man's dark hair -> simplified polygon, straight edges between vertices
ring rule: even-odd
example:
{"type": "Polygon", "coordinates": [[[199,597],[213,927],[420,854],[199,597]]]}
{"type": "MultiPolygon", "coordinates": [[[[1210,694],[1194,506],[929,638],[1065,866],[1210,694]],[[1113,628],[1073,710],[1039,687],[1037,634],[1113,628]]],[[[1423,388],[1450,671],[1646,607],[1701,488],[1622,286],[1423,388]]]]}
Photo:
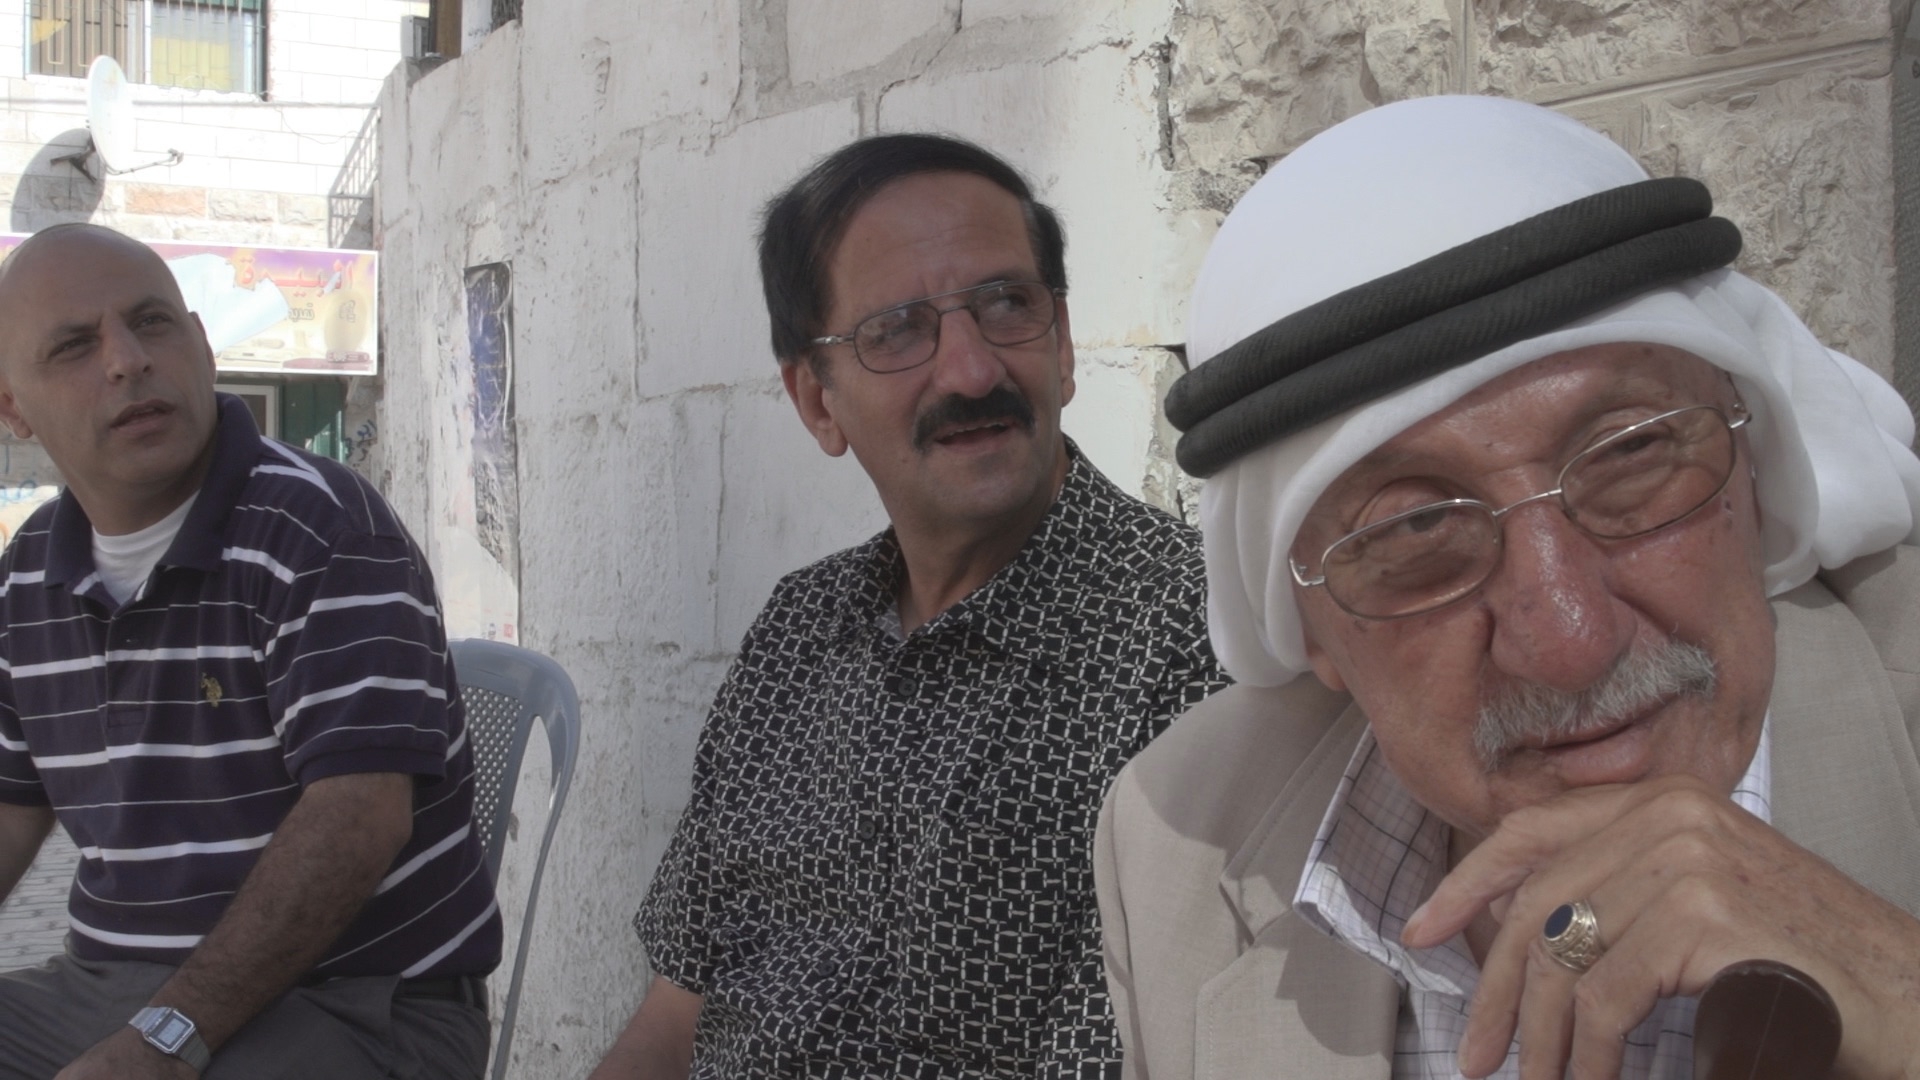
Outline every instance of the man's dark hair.
{"type": "Polygon", "coordinates": [[[922,173],[957,172],[982,176],[1019,199],[1042,282],[1065,290],[1064,236],[1056,213],[1035,199],[1025,179],[1002,159],[969,142],[940,134],[883,134],[856,141],[823,158],[766,206],[759,241],[760,268],[770,320],[773,353],[785,364],[813,354],[811,339],[827,332],[822,325],[831,304],[829,262],[852,216],[874,195],[895,180],[922,173]]]}

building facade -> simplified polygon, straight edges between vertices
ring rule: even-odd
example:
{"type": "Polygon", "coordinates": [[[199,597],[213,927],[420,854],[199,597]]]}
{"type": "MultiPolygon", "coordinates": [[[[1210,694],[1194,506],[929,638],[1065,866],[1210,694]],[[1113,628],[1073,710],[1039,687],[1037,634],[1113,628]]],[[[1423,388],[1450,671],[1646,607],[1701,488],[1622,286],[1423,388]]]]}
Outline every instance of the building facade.
{"type": "MultiPolygon", "coordinates": [[[[0,233],[30,233],[55,222],[94,221],[150,242],[208,243],[263,248],[373,248],[374,102],[400,58],[401,17],[426,12],[427,4],[380,0],[0,0],[0,233]],[[131,159],[109,163],[90,151],[87,69],[97,55],[112,56],[126,73],[131,159]]],[[[371,377],[223,372],[222,387],[246,394],[271,433],[344,460],[364,460],[376,436],[372,407],[379,388],[371,377]]],[[[58,476],[36,445],[0,434],[0,527],[12,528],[34,504],[57,491],[58,476]]]]}

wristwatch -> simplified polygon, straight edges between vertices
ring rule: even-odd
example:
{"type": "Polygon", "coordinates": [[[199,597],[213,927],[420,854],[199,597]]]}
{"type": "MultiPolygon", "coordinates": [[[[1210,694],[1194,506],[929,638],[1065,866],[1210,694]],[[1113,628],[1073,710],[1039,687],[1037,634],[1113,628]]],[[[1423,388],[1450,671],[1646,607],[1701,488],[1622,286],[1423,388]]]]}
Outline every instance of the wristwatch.
{"type": "Polygon", "coordinates": [[[211,1053],[199,1034],[193,1021],[175,1008],[162,1006],[147,1006],[135,1013],[129,1022],[148,1043],[163,1053],[179,1058],[198,1071],[204,1071],[211,1060],[211,1053]]]}

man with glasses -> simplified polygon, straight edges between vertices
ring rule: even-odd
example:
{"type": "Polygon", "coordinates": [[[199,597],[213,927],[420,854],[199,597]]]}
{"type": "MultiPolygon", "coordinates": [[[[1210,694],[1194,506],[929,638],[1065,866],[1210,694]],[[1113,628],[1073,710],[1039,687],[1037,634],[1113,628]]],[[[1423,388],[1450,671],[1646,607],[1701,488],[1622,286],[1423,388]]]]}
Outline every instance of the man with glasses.
{"type": "Polygon", "coordinates": [[[1195,288],[1189,348],[1195,365],[1167,397],[1183,467],[1208,478],[1202,505],[1213,643],[1238,684],[1187,714],[1124,770],[1104,806],[1096,855],[1109,975],[1133,1077],[1688,1077],[1718,1043],[1709,1025],[1695,1046],[1695,998],[1728,966],[1751,959],[1789,965],[1825,988],[1842,1023],[1835,1076],[1920,1076],[1920,766],[1913,747],[1920,722],[1920,556],[1911,545],[1920,480],[1911,413],[1880,377],[1821,345],[1770,291],[1728,269],[1740,239],[1693,180],[1653,180],[1607,138],[1547,109],[1490,98],[1431,98],[1384,106],[1332,128],[1280,161],[1241,201],[1214,242],[1195,288]]]}
{"type": "Polygon", "coordinates": [[[768,207],[759,249],[776,355],[799,417],[828,455],[853,453],[874,483],[892,526],[875,538],[786,577],[747,636],[702,732],[690,802],[635,922],[655,975],[645,1000],[595,1077],[1110,1077],[1119,1072],[1119,1047],[1102,975],[1090,863],[1099,798],[1119,766],[1172,719],[1225,681],[1205,639],[1202,560],[1194,531],[1117,490],[1061,433],[1061,410],[1074,391],[1063,239],[1058,221],[1007,164],[966,142],[920,134],[863,139],[823,159],[768,207]]]}

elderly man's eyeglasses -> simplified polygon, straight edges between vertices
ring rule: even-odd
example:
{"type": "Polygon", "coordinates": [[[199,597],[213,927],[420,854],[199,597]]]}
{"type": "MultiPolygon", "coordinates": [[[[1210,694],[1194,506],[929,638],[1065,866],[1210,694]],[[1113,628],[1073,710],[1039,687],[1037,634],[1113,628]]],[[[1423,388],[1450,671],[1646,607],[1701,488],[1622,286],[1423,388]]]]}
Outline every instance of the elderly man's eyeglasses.
{"type": "Polygon", "coordinates": [[[1504,515],[1527,504],[1557,497],[1568,520],[1592,537],[1609,540],[1627,539],[1662,529],[1687,517],[1720,494],[1731,474],[1737,454],[1733,432],[1750,420],[1744,404],[1734,404],[1731,417],[1712,405],[1691,406],[1663,413],[1605,436],[1566,462],[1555,487],[1498,509],[1474,499],[1454,499],[1422,505],[1371,523],[1336,540],[1322,553],[1319,576],[1309,578],[1306,566],[1289,559],[1293,577],[1302,588],[1324,586],[1340,608],[1365,619],[1395,619],[1429,612],[1473,593],[1494,573],[1501,560],[1504,515]]]}
{"type": "Polygon", "coordinates": [[[1056,297],[1065,293],[1038,281],[996,282],[935,295],[885,309],[860,321],[849,334],[812,338],[812,345],[853,344],[857,360],[868,370],[882,374],[910,369],[930,361],[937,350],[943,316],[954,311],[969,310],[986,342],[998,346],[1013,346],[1035,341],[1056,325],[1056,297]],[[956,302],[943,307],[936,302],[956,297],[956,302]]]}

